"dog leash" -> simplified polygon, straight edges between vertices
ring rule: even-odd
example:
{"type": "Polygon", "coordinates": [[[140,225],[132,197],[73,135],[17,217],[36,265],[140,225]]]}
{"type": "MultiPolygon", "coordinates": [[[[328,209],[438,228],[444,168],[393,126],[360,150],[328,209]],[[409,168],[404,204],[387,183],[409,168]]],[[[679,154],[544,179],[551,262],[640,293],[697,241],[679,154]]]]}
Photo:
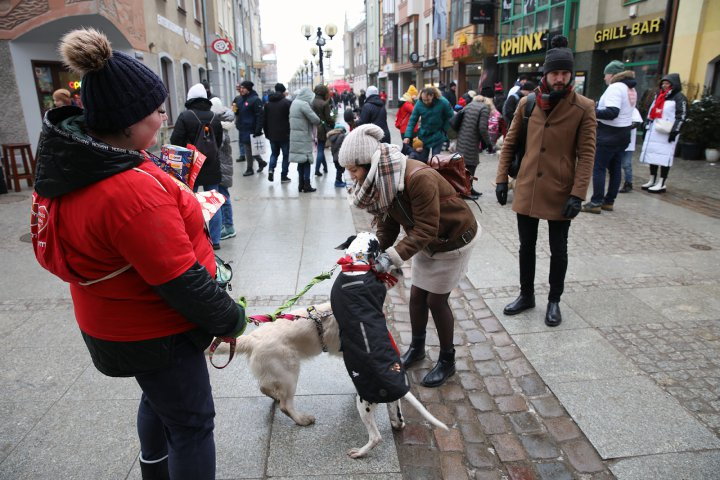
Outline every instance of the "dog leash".
{"type": "MultiPolygon", "coordinates": [[[[281,313],[294,305],[303,295],[315,285],[330,278],[339,265],[337,262],[328,272],[323,272],[316,276],[298,293],[289,299],[274,312],[270,314],[253,315],[246,318],[256,324],[273,322],[279,318],[294,320],[298,317],[281,313]]],[[[212,366],[218,369],[222,369],[228,366],[234,357],[236,349],[237,337],[216,337],[213,341],[209,348],[209,360],[212,366]],[[219,346],[224,342],[228,343],[230,349],[227,361],[222,365],[216,365],[213,359],[214,353],[219,346]]],[[[241,307],[246,308],[247,304],[244,297],[240,297],[237,302],[241,307]]],[[[311,316],[320,333],[321,331],[321,324],[318,328],[318,319],[311,316]]],[[[325,346],[321,335],[321,343],[323,343],[323,351],[327,351],[327,347],[325,346]]]]}

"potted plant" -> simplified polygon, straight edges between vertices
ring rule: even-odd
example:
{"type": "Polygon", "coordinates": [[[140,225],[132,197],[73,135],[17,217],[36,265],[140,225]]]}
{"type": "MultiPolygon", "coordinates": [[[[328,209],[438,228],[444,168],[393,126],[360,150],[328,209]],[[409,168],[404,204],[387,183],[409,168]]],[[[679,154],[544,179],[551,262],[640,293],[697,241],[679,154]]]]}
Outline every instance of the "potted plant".
{"type": "MultiPolygon", "coordinates": [[[[707,148],[717,150],[720,145],[720,99],[711,95],[705,95],[701,99],[694,102],[689,106],[686,118],[680,130],[680,139],[683,144],[681,151],[681,156],[685,159],[702,159],[703,149],[707,148]]],[[[714,156],[712,151],[709,156],[714,156]]]]}

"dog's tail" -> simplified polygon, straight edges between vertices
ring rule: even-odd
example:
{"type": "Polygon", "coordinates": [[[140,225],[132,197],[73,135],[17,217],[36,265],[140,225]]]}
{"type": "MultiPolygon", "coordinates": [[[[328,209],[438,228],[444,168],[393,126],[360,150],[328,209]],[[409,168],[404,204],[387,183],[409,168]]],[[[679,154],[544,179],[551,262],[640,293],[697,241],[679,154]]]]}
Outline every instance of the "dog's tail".
{"type": "Polygon", "coordinates": [[[407,400],[424,418],[434,425],[447,431],[449,430],[447,426],[431,414],[412,393],[408,391],[408,392],[403,398],[407,400]]]}
{"type": "Polygon", "coordinates": [[[236,347],[236,353],[243,354],[247,354],[251,352],[252,348],[252,344],[254,340],[253,338],[247,335],[242,335],[237,338],[236,347]]]}

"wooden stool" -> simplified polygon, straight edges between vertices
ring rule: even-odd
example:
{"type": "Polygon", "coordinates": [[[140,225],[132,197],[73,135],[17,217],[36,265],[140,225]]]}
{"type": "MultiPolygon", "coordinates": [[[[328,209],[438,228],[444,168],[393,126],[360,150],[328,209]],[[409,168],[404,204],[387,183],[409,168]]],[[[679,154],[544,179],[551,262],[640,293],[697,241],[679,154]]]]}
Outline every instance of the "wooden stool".
{"type": "Polygon", "coordinates": [[[30,187],[33,185],[35,162],[32,153],[30,144],[22,143],[2,144],[3,167],[6,175],[8,189],[12,189],[12,183],[14,183],[14,189],[17,193],[21,191],[20,180],[25,179],[30,187]],[[22,156],[23,172],[19,174],[16,159],[17,152],[22,156]]]}

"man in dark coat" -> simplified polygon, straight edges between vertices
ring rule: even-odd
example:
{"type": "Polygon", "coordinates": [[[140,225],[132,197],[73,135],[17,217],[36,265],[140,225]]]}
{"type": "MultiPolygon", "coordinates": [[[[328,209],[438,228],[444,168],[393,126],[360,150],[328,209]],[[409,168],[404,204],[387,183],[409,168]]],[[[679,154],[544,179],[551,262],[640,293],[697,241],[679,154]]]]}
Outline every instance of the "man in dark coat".
{"type": "Polygon", "coordinates": [[[451,82],[448,89],[442,93],[444,94],[443,95],[448,101],[453,109],[457,102],[456,88],[456,84],[455,82],[451,82]]]}
{"type": "Polygon", "coordinates": [[[288,176],[289,162],[289,142],[290,130],[289,119],[290,107],[292,102],[286,98],[287,94],[285,86],[281,83],[277,83],[274,88],[275,92],[269,95],[269,100],[264,107],[264,130],[267,138],[270,142],[271,150],[271,154],[268,175],[268,181],[274,181],[274,172],[280,152],[282,152],[281,183],[291,182],[288,176]]]}
{"type": "Polygon", "coordinates": [[[360,89],[360,94],[358,98],[359,105],[358,108],[362,109],[362,107],[363,107],[367,97],[366,94],[365,90],[360,89]]]}
{"type": "Polygon", "coordinates": [[[252,136],[258,136],[262,135],[264,110],[262,101],[253,89],[254,83],[250,81],[243,81],[237,88],[239,94],[233,101],[233,109],[235,112],[235,121],[239,134],[239,142],[244,148],[247,164],[246,170],[242,176],[249,176],[254,174],[253,163],[253,159],[258,160],[258,173],[262,171],[267,164],[260,156],[253,157],[251,145],[252,136]]]}
{"type": "Polygon", "coordinates": [[[390,143],[391,139],[389,129],[387,122],[387,112],[384,103],[379,96],[377,87],[373,86],[369,86],[367,90],[367,97],[361,110],[360,117],[356,123],[356,127],[365,124],[375,124],[383,130],[384,135],[380,143],[390,143]]]}
{"type": "Polygon", "coordinates": [[[532,81],[525,81],[517,91],[509,95],[506,100],[503,107],[502,113],[506,126],[507,130],[509,130],[516,109],[519,102],[522,97],[526,96],[533,91],[537,87],[532,81]]]}
{"type": "MultiPolygon", "coordinates": [[[[206,98],[207,92],[202,84],[195,84],[188,92],[186,106],[187,110],[181,113],[175,123],[170,140],[171,144],[184,147],[188,144],[194,144],[200,130],[201,125],[210,122],[217,147],[213,155],[208,152],[203,152],[207,157],[197,177],[194,187],[196,191],[202,186],[204,191],[218,190],[221,179],[221,167],[218,153],[221,147],[223,138],[223,131],[220,118],[211,112],[211,102],[206,98]]],[[[221,209],[209,221],[209,227],[213,248],[219,249],[222,226],[222,220],[221,209]]]]}

